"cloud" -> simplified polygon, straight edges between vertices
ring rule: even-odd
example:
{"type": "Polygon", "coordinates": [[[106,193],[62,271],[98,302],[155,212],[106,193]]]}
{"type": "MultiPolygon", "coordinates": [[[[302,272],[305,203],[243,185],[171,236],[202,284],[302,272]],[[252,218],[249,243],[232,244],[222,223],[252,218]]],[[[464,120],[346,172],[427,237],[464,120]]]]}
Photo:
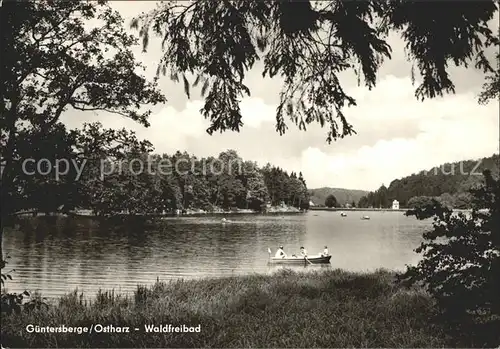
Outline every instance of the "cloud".
{"type": "MultiPolygon", "coordinates": [[[[150,127],[146,128],[134,121],[115,114],[105,113],[67,113],[61,118],[62,122],[71,128],[81,128],[84,123],[100,121],[105,128],[124,128],[134,131],[139,138],[150,140],[155,145],[156,151],[169,153],[188,148],[191,144],[211,137],[205,132],[210,125],[209,120],[204,119],[200,111],[205,103],[200,100],[188,101],[180,111],[173,107],[168,105],[158,109],[149,117],[150,127]]],[[[275,119],[275,107],[265,104],[261,98],[247,98],[242,101],[240,105],[245,128],[260,128],[265,123],[265,127],[270,127],[275,119]]]]}
{"type": "Polygon", "coordinates": [[[265,104],[263,100],[259,98],[248,98],[243,100],[240,104],[242,119],[244,123],[244,126],[250,126],[248,127],[258,128],[262,125],[269,128],[269,124],[263,125],[265,123],[270,123],[275,121],[276,108],[272,106],[265,104]]]}
{"type": "Polygon", "coordinates": [[[389,138],[376,140],[371,144],[367,143],[358,148],[339,153],[322,151],[317,148],[308,148],[301,153],[301,163],[304,167],[303,172],[311,186],[331,186],[373,190],[383,183],[387,185],[393,180],[443,163],[489,156],[499,151],[499,126],[498,105],[492,103],[486,107],[477,104],[476,96],[471,92],[422,102],[415,101],[410,79],[400,79],[387,76],[372,93],[359,92],[359,106],[346,113],[351,122],[358,124],[358,137],[371,133],[379,134],[383,131],[389,131],[399,124],[406,124],[408,128],[417,131],[414,137],[400,137],[396,132],[389,138]]]}

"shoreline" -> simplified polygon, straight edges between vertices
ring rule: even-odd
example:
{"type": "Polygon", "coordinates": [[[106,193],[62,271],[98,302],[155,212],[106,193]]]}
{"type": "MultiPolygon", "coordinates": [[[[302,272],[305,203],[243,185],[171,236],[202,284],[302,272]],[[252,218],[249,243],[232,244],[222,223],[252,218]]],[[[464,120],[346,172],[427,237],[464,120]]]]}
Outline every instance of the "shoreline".
{"type": "MultiPolygon", "coordinates": [[[[343,211],[347,212],[352,211],[364,212],[362,211],[371,212],[405,212],[412,209],[408,208],[393,209],[391,208],[331,208],[325,207],[311,206],[308,211],[343,211]]],[[[470,212],[473,210],[471,209],[459,209],[453,208],[452,210],[455,212],[470,212]]]]}
{"type": "MultiPolygon", "coordinates": [[[[307,210],[303,210],[290,206],[273,206],[264,211],[259,211],[248,209],[241,209],[225,211],[221,210],[207,211],[200,209],[189,209],[179,213],[173,212],[146,214],[136,214],[118,213],[106,217],[141,217],[148,218],[187,217],[207,216],[236,215],[248,214],[250,215],[283,214],[302,214],[307,212],[307,210]]],[[[91,210],[83,209],[78,209],[67,213],[57,213],[46,215],[40,212],[35,215],[31,212],[21,212],[16,214],[15,217],[82,217],[101,217],[103,216],[94,215],[91,210]]]]}
{"type": "Polygon", "coordinates": [[[285,269],[271,275],[251,275],[158,282],[149,287],[139,286],[132,296],[124,296],[112,291],[99,291],[92,302],[88,302],[76,291],[60,298],[50,306],[19,313],[2,314],[1,323],[2,345],[8,347],[53,347],[54,343],[59,347],[186,347],[210,347],[214,348],[249,347],[472,347],[479,342],[464,342],[445,333],[446,325],[437,323],[429,327],[430,319],[435,319],[434,300],[422,290],[415,288],[409,289],[395,283],[396,272],[385,270],[361,273],[348,272],[340,269],[302,273],[285,269]],[[128,328],[135,330],[119,334],[108,332],[90,334],[64,333],[28,333],[25,329],[29,324],[41,326],[60,326],[87,328],[96,325],[128,328]],[[202,330],[196,333],[145,332],[145,325],[168,326],[200,326],[202,330]]]}

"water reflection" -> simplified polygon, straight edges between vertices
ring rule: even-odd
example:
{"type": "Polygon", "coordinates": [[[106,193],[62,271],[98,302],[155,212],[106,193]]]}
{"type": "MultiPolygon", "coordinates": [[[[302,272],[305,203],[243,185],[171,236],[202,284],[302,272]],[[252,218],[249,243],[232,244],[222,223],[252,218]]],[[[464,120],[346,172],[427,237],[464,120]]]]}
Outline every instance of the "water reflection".
{"type": "Polygon", "coordinates": [[[413,251],[420,243],[422,230],[430,223],[421,222],[397,212],[388,212],[383,214],[371,213],[371,221],[362,220],[352,214],[348,217],[342,218],[334,212],[313,212],[302,215],[280,216],[263,216],[251,215],[232,218],[232,223],[222,224],[219,217],[168,218],[153,224],[143,221],[125,222],[101,222],[84,217],[72,218],[30,219],[21,222],[18,230],[8,230],[4,237],[5,251],[12,257],[9,266],[16,269],[14,280],[7,285],[9,290],[18,291],[22,289],[39,290],[47,297],[56,296],[76,288],[92,294],[100,288],[107,289],[116,288],[126,292],[135,290],[137,284],[151,284],[157,279],[190,278],[256,273],[273,273],[284,268],[305,271],[317,270],[331,267],[357,271],[371,270],[379,268],[399,269],[418,261],[418,257],[413,251]],[[268,247],[275,251],[279,244],[284,244],[287,254],[297,253],[300,246],[305,246],[310,255],[320,253],[327,244],[332,255],[331,265],[306,266],[268,265],[268,247]]]}

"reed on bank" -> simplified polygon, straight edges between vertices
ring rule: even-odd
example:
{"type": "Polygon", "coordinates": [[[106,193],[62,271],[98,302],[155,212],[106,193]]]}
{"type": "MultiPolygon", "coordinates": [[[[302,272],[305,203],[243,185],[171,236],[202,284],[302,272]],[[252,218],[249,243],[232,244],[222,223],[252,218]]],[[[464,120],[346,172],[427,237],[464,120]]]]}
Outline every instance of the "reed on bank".
{"type": "Polygon", "coordinates": [[[124,296],[109,292],[99,292],[91,303],[87,303],[77,291],[67,295],[45,308],[26,310],[19,313],[2,314],[1,322],[2,344],[9,347],[203,347],[437,347],[458,345],[439,325],[432,322],[435,310],[433,300],[421,290],[403,288],[394,282],[395,274],[384,270],[364,274],[333,270],[299,273],[286,269],[273,275],[260,275],[238,276],[217,279],[159,282],[149,287],[139,286],[132,296],[124,296]],[[28,333],[25,328],[28,324],[42,326],[89,326],[98,324],[130,328],[130,333],[96,333],[90,334],[60,333],[28,333]],[[200,333],[145,333],[144,325],[201,325],[200,333]]]}

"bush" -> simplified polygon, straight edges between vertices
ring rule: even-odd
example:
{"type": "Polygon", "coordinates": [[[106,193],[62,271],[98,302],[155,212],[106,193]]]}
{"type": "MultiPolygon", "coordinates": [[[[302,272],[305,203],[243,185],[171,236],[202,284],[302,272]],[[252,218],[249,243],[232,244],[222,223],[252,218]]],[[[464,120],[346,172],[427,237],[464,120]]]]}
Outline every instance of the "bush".
{"type": "Polygon", "coordinates": [[[480,317],[481,319],[496,320],[500,319],[500,181],[493,178],[489,171],[484,171],[484,184],[480,189],[470,189],[473,201],[473,209],[470,214],[462,213],[457,214],[434,199],[405,213],[420,219],[434,218],[433,229],[423,234],[425,240],[415,251],[423,254],[423,259],[415,266],[408,267],[407,271],[399,279],[409,284],[422,283],[436,300],[443,314],[457,322],[480,317]]]}
{"type": "Polygon", "coordinates": [[[333,208],[338,206],[338,204],[337,200],[334,195],[330,194],[330,196],[329,194],[325,200],[325,206],[329,208],[333,208]]]}
{"type": "MultiPolygon", "coordinates": [[[[7,256],[5,260],[2,258],[0,261],[0,268],[1,272],[0,277],[0,282],[2,289],[0,297],[0,313],[10,314],[14,312],[18,313],[21,312],[25,298],[30,296],[29,292],[25,291],[19,294],[15,293],[9,293],[5,291],[5,282],[8,280],[12,280],[10,273],[14,272],[15,270],[4,272],[4,270],[8,264],[7,259],[11,257],[7,256]]],[[[27,308],[34,307],[38,304],[38,297],[36,300],[28,302],[27,308]]]]}

